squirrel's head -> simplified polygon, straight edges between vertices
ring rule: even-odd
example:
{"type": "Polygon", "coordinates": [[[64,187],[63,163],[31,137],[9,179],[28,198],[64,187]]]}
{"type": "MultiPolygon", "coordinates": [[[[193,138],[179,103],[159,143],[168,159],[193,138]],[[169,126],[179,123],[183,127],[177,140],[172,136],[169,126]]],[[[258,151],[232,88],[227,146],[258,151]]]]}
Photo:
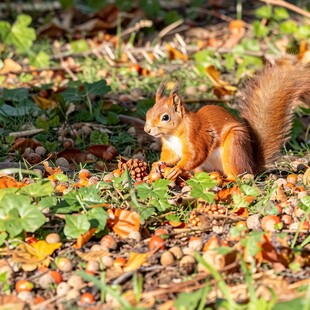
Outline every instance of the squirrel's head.
{"type": "Polygon", "coordinates": [[[159,87],[156,93],[156,100],[154,106],[150,109],[148,111],[146,115],[146,121],[144,129],[147,133],[155,137],[159,137],[168,136],[172,134],[178,127],[184,118],[185,110],[184,105],[180,96],[179,95],[180,84],[178,81],[175,85],[168,96],[164,95],[166,88],[166,83],[162,82],[159,87]]]}

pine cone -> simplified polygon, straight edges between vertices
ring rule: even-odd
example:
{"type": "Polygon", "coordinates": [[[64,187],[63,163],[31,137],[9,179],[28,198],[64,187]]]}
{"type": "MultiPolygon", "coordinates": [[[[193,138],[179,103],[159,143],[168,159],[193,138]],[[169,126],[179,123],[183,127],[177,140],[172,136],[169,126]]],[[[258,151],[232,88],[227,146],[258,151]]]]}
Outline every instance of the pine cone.
{"type": "Polygon", "coordinates": [[[120,160],[118,164],[118,168],[121,174],[125,171],[125,168],[126,166],[132,178],[136,181],[143,181],[144,177],[145,177],[149,174],[148,169],[147,163],[144,162],[138,159],[131,159],[126,162],[120,160]]]}
{"type": "Polygon", "coordinates": [[[190,215],[189,222],[190,224],[194,226],[198,226],[205,225],[207,221],[210,223],[210,221],[208,217],[204,216],[205,215],[219,215],[224,214],[227,212],[227,208],[225,206],[217,205],[202,205],[204,206],[200,206],[192,211],[190,215]]]}

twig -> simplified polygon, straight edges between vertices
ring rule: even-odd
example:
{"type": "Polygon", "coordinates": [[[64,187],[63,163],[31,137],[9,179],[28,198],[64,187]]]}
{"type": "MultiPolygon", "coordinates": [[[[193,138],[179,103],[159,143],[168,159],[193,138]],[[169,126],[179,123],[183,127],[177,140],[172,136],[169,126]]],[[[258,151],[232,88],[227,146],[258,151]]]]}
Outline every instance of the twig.
{"type": "Polygon", "coordinates": [[[285,7],[286,8],[310,19],[310,12],[307,12],[307,11],[300,8],[294,5],[283,0],[259,0],[262,2],[269,4],[285,7]]]}
{"type": "Polygon", "coordinates": [[[36,134],[44,131],[44,129],[33,129],[29,130],[16,132],[13,132],[9,133],[9,136],[16,137],[22,137],[34,135],[36,134]]]}
{"type": "Polygon", "coordinates": [[[158,38],[161,39],[168,34],[168,33],[182,24],[183,24],[184,20],[182,19],[180,19],[178,20],[173,23],[169,25],[163,29],[158,33],[158,38]]]}

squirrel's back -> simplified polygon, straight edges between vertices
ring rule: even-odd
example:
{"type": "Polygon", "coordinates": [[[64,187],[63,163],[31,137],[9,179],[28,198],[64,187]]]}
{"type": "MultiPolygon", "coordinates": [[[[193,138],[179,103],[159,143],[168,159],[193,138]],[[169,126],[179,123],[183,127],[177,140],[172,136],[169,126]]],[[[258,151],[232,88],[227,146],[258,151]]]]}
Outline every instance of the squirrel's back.
{"type": "Polygon", "coordinates": [[[257,72],[246,84],[243,93],[240,110],[240,114],[248,127],[253,141],[253,155],[257,168],[257,172],[261,171],[267,163],[271,162],[278,153],[280,149],[289,137],[291,131],[293,111],[298,102],[303,101],[310,107],[310,65],[306,66],[300,63],[292,64],[277,62],[274,65],[268,64],[262,70],[257,72]]]}

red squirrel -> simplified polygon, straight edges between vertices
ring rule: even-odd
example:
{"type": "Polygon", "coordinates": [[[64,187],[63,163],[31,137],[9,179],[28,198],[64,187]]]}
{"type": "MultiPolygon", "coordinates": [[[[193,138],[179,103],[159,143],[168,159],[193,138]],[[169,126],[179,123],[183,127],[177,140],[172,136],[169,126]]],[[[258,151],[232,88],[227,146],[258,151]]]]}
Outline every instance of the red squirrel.
{"type": "Polygon", "coordinates": [[[187,110],[182,99],[179,94],[180,85],[177,83],[168,96],[165,95],[165,84],[161,83],[156,93],[156,101],[153,107],[147,112],[144,130],[150,135],[160,138],[162,142],[162,149],[159,162],[155,162],[152,167],[152,172],[158,171],[160,162],[165,162],[167,166],[172,167],[166,178],[172,180],[186,171],[218,171],[231,180],[245,173],[256,174],[263,171],[267,163],[272,162],[282,146],[289,137],[292,125],[293,110],[299,101],[303,101],[310,107],[310,67],[297,62],[293,65],[280,60],[273,65],[268,64],[247,81],[244,88],[240,106],[240,119],[236,118],[222,107],[213,105],[204,106],[195,113],[187,110]]]}

